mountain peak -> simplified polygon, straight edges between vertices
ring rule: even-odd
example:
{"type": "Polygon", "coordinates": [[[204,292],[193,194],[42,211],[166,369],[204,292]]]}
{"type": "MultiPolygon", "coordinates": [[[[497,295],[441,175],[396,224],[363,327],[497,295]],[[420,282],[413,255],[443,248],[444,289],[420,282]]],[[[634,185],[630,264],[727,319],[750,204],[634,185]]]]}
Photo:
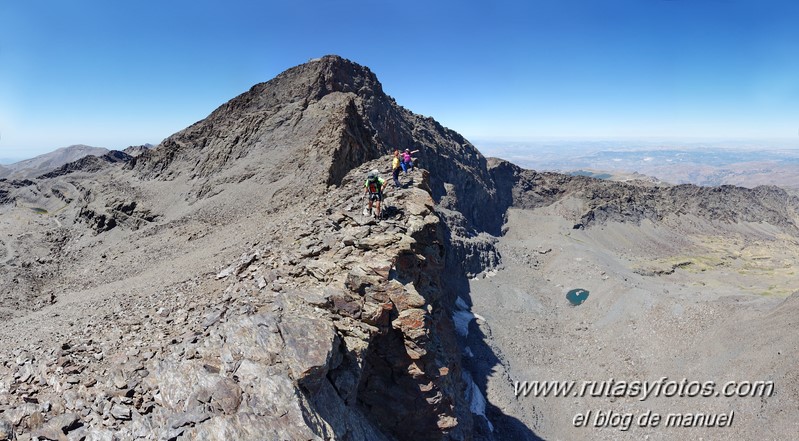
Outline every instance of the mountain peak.
{"type": "Polygon", "coordinates": [[[267,82],[260,83],[216,109],[207,118],[164,140],[161,145],[137,158],[133,166],[145,176],[153,178],[197,180],[193,197],[203,198],[225,183],[247,180],[257,176],[263,181],[296,180],[317,184],[314,189],[341,184],[341,180],[351,169],[395,150],[419,150],[418,157],[432,173],[431,189],[436,200],[463,213],[465,222],[490,231],[499,231],[502,222],[484,207],[486,201],[493,201],[499,197],[486,168],[485,158],[461,135],[442,126],[431,118],[417,115],[402,107],[384,93],[376,75],[368,68],[338,56],[329,55],[289,69],[267,82]]]}
{"type": "Polygon", "coordinates": [[[374,130],[363,127],[364,109],[379,103],[394,102],[385,96],[376,77],[369,69],[337,56],[326,56],[286,70],[271,80],[260,83],[216,109],[208,117],[169,137],[157,148],[143,155],[135,166],[147,175],[170,178],[188,173],[190,177],[206,178],[232,168],[251,168],[254,162],[276,165],[283,159],[296,167],[304,164],[313,167],[314,171],[306,170],[308,175],[317,176],[323,175],[320,165],[324,167],[342,144],[341,138],[347,133],[358,133],[360,138],[353,143],[359,145],[356,163],[376,157],[373,140],[374,130]]]}
{"type": "Polygon", "coordinates": [[[337,92],[354,94],[363,98],[367,98],[383,95],[382,87],[375,74],[365,67],[336,55],[327,55],[286,70],[267,82],[256,84],[248,91],[240,95],[219,108],[211,115],[243,109],[258,110],[305,100],[316,101],[329,94],[337,92]]]}
{"type": "Polygon", "coordinates": [[[367,67],[358,64],[349,60],[336,55],[328,55],[316,60],[316,63],[321,65],[320,71],[322,72],[324,81],[319,83],[320,91],[324,94],[334,92],[351,92],[359,95],[366,94],[382,94],[382,87],[375,74],[367,67]]]}

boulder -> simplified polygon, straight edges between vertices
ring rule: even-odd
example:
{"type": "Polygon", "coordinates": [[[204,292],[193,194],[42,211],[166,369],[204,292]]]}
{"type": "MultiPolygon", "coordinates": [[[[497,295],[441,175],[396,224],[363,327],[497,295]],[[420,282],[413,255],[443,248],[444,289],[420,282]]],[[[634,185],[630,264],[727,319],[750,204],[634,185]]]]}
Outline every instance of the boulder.
{"type": "Polygon", "coordinates": [[[314,389],[325,378],[336,342],[336,334],[328,321],[309,317],[290,317],[285,317],[279,326],[285,345],[283,353],[283,357],[287,362],[292,376],[297,383],[309,389],[314,389]]]}

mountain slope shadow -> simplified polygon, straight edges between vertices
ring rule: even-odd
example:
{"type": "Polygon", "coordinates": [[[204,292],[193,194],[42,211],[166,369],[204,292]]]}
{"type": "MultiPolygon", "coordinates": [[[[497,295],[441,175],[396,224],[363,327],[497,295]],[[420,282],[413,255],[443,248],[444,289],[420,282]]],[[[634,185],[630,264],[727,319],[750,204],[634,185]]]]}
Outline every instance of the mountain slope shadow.
{"type": "MultiPolygon", "coordinates": [[[[484,333],[474,320],[470,319],[467,325],[467,336],[462,339],[462,344],[470,351],[470,356],[464,357],[464,366],[471,374],[472,379],[483,397],[488,397],[487,389],[489,379],[503,363],[501,359],[489,343],[490,337],[484,333]]],[[[476,425],[477,435],[488,439],[505,440],[536,441],[545,439],[539,436],[521,420],[507,414],[499,407],[485,398],[485,414],[493,427],[488,428],[486,424],[476,425]]],[[[447,272],[449,276],[446,280],[447,290],[455,294],[468,306],[472,306],[471,293],[467,274],[463,269],[462,263],[450,258],[447,263],[447,272]]],[[[510,378],[506,376],[508,394],[513,394],[513,386],[510,378]]],[[[445,239],[451,242],[451,231],[446,227],[445,239]]]]}

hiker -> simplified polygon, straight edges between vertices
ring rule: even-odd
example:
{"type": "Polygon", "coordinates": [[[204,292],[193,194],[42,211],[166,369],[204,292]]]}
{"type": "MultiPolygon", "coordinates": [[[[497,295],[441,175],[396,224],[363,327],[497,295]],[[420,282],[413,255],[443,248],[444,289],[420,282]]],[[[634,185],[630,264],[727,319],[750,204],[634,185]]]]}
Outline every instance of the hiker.
{"type": "Polygon", "coordinates": [[[413,170],[413,159],[411,155],[418,152],[419,150],[410,151],[409,149],[405,149],[404,153],[402,155],[402,162],[401,164],[403,172],[407,174],[408,170],[413,170]]]}
{"type": "Polygon", "coordinates": [[[365,189],[365,194],[368,195],[368,212],[372,213],[373,202],[375,205],[376,218],[380,219],[381,213],[381,202],[383,198],[383,192],[388,182],[380,178],[378,170],[372,170],[368,175],[364,185],[365,189]]]}
{"type": "Polygon", "coordinates": [[[402,187],[398,179],[401,168],[400,151],[395,149],[394,154],[392,161],[392,171],[394,184],[397,188],[402,187]]]}

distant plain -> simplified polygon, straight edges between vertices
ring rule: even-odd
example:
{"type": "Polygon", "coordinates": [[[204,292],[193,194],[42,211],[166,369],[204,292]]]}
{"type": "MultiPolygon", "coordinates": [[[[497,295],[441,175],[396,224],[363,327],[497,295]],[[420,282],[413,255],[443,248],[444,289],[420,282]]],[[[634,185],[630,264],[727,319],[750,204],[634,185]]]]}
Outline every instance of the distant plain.
{"type": "Polygon", "coordinates": [[[504,141],[478,140],[474,143],[484,154],[508,160],[522,167],[542,171],[575,172],[604,179],[629,180],[634,172],[667,184],[692,184],[708,186],[731,185],[750,187],[761,185],[774,185],[791,189],[799,189],[799,140],[771,141],[698,141],[688,142],[666,141],[595,141],[565,140],[517,142],[504,141]]]}

